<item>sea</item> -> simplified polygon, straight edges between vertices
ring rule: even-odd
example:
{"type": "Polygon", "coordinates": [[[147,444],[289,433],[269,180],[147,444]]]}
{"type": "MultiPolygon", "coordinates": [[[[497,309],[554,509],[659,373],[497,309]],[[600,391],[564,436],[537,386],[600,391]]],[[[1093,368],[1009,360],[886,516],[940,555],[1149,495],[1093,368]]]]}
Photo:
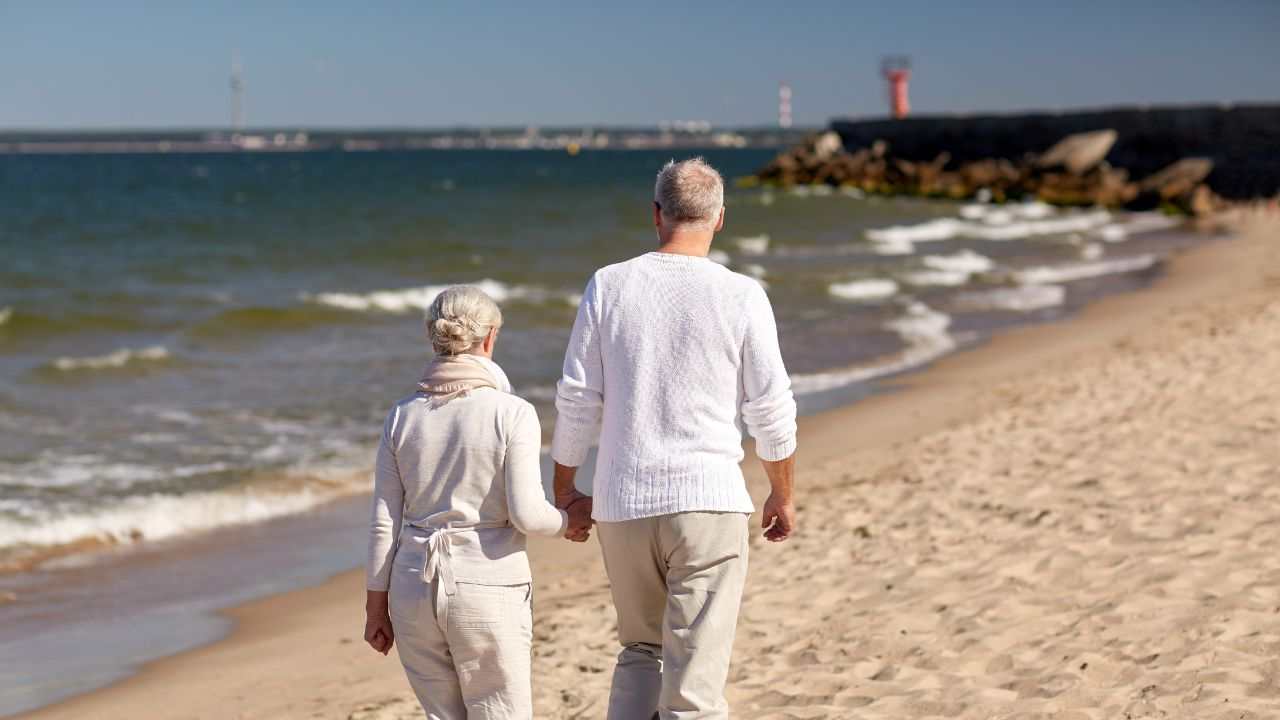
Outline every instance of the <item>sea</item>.
{"type": "MultiPolygon", "coordinates": [[[[412,391],[429,353],[423,313],[439,290],[456,283],[476,283],[501,304],[506,320],[495,355],[518,392],[536,405],[548,440],[553,427],[555,382],[582,289],[595,269],[654,248],[651,205],[653,177],[673,151],[476,151],[450,151],[0,156],[0,715],[29,709],[125,677],[142,663],[213,639],[228,629],[219,607],[308,583],[358,565],[364,551],[363,506],[377,436],[389,405],[412,391]]],[[[1024,203],[999,204],[876,197],[833,187],[762,188],[736,182],[772,158],[773,149],[705,150],[728,180],[726,224],[710,258],[763,284],[777,314],[783,351],[803,413],[814,412],[892,388],[902,375],[1013,326],[1061,319],[1102,295],[1141,288],[1157,276],[1168,254],[1207,238],[1170,217],[1024,203]]]]}

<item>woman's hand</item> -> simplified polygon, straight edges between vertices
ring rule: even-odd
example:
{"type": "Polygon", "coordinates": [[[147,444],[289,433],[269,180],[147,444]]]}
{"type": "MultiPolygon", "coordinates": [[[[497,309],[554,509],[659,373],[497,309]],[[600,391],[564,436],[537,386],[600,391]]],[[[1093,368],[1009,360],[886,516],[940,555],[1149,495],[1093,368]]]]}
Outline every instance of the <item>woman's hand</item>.
{"type": "Polygon", "coordinates": [[[586,542],[590,536],[590,531],[593,521],[591,517],[593,504],[589,496],[582,495],[570,503],[565,510],[569,518],[568,525],[564,537],[569,540],[576,542],[586,542]]]}
{"type": "Polygon", "coordinates": [[[366,611],[366,622],[364,634],[364,640],[376,651],[384,655],[388,654],[394,643],[394,631],[389,617],[388,600],[388,592],[371,590],[367,592],[366,611]]]}

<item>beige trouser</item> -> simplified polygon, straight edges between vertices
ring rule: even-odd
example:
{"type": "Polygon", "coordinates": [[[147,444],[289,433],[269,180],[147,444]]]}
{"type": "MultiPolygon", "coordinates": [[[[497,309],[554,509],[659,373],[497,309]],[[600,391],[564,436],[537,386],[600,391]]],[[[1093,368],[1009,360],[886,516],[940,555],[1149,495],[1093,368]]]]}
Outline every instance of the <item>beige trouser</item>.
{"type": "Polygon", "coordinates": [[[399,655],[410,683],[429,720],[532,719],[532,699],[530,674],[532,623],[529,584],[504,586],[457,582],[452,594],[445,591],[445,582],[438,577],[424,583],[419,572],[397,567],[390,586],[389,609],[399,655]]]}
{"type": "Polygon", "coordinates": [[[608,714],[609,720],[728,718],[728,707],[724,694],[748,558],[748,516],[741,513],[698,513],[681,513],[621,522],[599,522],[597,528],[617,613],[621,651],[614,671],[608,714]]]}

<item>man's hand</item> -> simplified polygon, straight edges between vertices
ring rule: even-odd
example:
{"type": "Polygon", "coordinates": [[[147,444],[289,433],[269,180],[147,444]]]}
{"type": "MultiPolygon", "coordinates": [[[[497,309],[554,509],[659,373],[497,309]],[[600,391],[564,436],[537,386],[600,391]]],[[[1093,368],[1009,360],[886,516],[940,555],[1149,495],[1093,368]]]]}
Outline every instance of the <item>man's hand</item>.
{"type": "Polygon", "coordinates": [[[389,616],[387,592],[367,591],[366,614],[366,622],[364,634],[364,640],[376,651],[384,655],[388,654],[394,643],[394,632],[389,616]]]}
{"type": "Polygon", "coordinates": [[[586,542],[590,536],[590,529],[593,523],[591,516],[593,507],[592,500],[589,496],[583,495],[570,503],[566,509],[569,517],[568,526],[564,536],[566,539],[576,542],[586,542]]]}
{"type": "Polygon", "coordinates": [[[764,505],[762,513],[762,523],[765,538],[772,542],[778,542],[786,540],[794,531],[796,526],[796,511],[793,501],[788,497],[782,497],[775,493],[771,493],[764,505]]]}

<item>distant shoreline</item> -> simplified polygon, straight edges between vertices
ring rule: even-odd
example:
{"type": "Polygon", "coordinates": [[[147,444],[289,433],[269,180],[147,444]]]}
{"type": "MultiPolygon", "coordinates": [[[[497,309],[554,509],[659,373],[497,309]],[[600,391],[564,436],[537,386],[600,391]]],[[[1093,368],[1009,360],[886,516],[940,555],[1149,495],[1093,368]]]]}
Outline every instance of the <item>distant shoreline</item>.
{"type": "Polygon", "coordinates": [[[607,150],[782,148],[795,143],[816,129],[732,128],[715,129],[700,125],[645,128],[521,128],[413,130],[310,130],[303,128],[266,128],[237,131],[226,129],[151,131],[0,131],[0,154],[29,155],[64,154],[130,154],[280,152],[364,152],[430,150],[533,150],[577,152],[607,150]]]}

